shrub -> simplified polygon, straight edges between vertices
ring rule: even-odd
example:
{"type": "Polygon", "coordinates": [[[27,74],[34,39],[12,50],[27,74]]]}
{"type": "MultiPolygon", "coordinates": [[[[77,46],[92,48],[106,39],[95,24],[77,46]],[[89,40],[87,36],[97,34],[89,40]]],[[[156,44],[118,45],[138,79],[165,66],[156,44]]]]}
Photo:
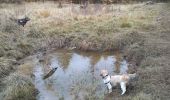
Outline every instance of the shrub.
{"type": "Polygon", "coordinates": [[[20,4],[25,0],[0,0],[1,3],[15,3],[20,4]]]}

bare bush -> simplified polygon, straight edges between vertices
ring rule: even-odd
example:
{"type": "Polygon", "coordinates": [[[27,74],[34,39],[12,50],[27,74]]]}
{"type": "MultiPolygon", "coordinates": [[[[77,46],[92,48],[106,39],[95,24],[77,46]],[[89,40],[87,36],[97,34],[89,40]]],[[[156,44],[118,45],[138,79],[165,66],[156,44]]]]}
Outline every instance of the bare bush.
{"type": "Polygon", "coordinates": [[[23,3],[23,0],[0,0],[1,3],[14,3],[19,4],[23,3]]]}

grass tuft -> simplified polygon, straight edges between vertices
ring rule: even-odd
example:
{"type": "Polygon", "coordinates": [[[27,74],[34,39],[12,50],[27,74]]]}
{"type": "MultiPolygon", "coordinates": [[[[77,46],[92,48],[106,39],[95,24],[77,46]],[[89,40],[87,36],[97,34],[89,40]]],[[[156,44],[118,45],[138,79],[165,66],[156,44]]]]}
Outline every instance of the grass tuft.
{"type": "Polygon", "coordinates": [[[50,16],[50,11],[46,10],[43,10],[39,12],[40,16],[41,17],[42,17],[46,18],[50,16]]]}
{"type": "Polygon", "coordinates": [[[15,73],[12,74],[8,77],[5,79],[4,83],[7,88],[4,91],[4,99],[7,100],[36,100],[35,96],[33,95],[36,95],[35,92],[36,91],[33,84],[31,79],[21,74],[15,73]]]}
{"type": "Polygon", "coordinates": [[[142,93],[138,93],[135,97],[132,98],[132,100],[153,100],[151,95],[149,94],[142,93]]]}
{"type": "Polygon", "coordinates": [[[128,22],[123,22],[125,23],[122,23],[120,27],[123,28],[131,28],[132,26],[132,24],[128,22]]]}
{"type": "Polygon", "coordinates": [[[15,59],[11,59],[4,57],[0,57],[0,78],[4,78],[5,76],[10,75],[8,74],[16,68],[12,65],[12,64],[17,61],[13,60],[15,59]]]}

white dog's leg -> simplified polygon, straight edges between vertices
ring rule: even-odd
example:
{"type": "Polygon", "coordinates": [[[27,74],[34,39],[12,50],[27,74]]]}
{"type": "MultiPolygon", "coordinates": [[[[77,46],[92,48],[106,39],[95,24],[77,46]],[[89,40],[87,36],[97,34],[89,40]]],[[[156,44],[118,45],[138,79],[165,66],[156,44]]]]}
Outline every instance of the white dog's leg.
{"type": "Polygon", "coordinates": [[[120,83],[120,84],[122,92],[121,95],[123,95],[126,91],[126,84],[123,82],[120,83]]]}
{"type": "Polygon", "coordinates": [[[108,83],[107,86],[110,94],[112,91],[112,87],[111,83],[108,83]]]}

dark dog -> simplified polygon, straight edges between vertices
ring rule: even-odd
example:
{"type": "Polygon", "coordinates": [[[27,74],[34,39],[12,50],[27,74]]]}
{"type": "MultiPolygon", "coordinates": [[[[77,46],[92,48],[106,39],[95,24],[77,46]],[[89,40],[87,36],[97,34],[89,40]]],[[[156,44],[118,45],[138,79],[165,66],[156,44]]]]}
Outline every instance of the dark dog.
{"type": "Polygon", "coordinates": [[[18,25],[22,25],[24,27],[29,20],[30,22],[30,18],[26,17],[25,18],[19,19],[17,19],[17,21],[18,25]]]}
{"type": "Polygon", "coordinates": [[[21,19],[17,19],[13,17],[8,18],[12,21],[16,22],[18,25],[22,25],[24,27],[29,20],[30,22],[30,18],[26,17],[25,17],[21,19]]]}

